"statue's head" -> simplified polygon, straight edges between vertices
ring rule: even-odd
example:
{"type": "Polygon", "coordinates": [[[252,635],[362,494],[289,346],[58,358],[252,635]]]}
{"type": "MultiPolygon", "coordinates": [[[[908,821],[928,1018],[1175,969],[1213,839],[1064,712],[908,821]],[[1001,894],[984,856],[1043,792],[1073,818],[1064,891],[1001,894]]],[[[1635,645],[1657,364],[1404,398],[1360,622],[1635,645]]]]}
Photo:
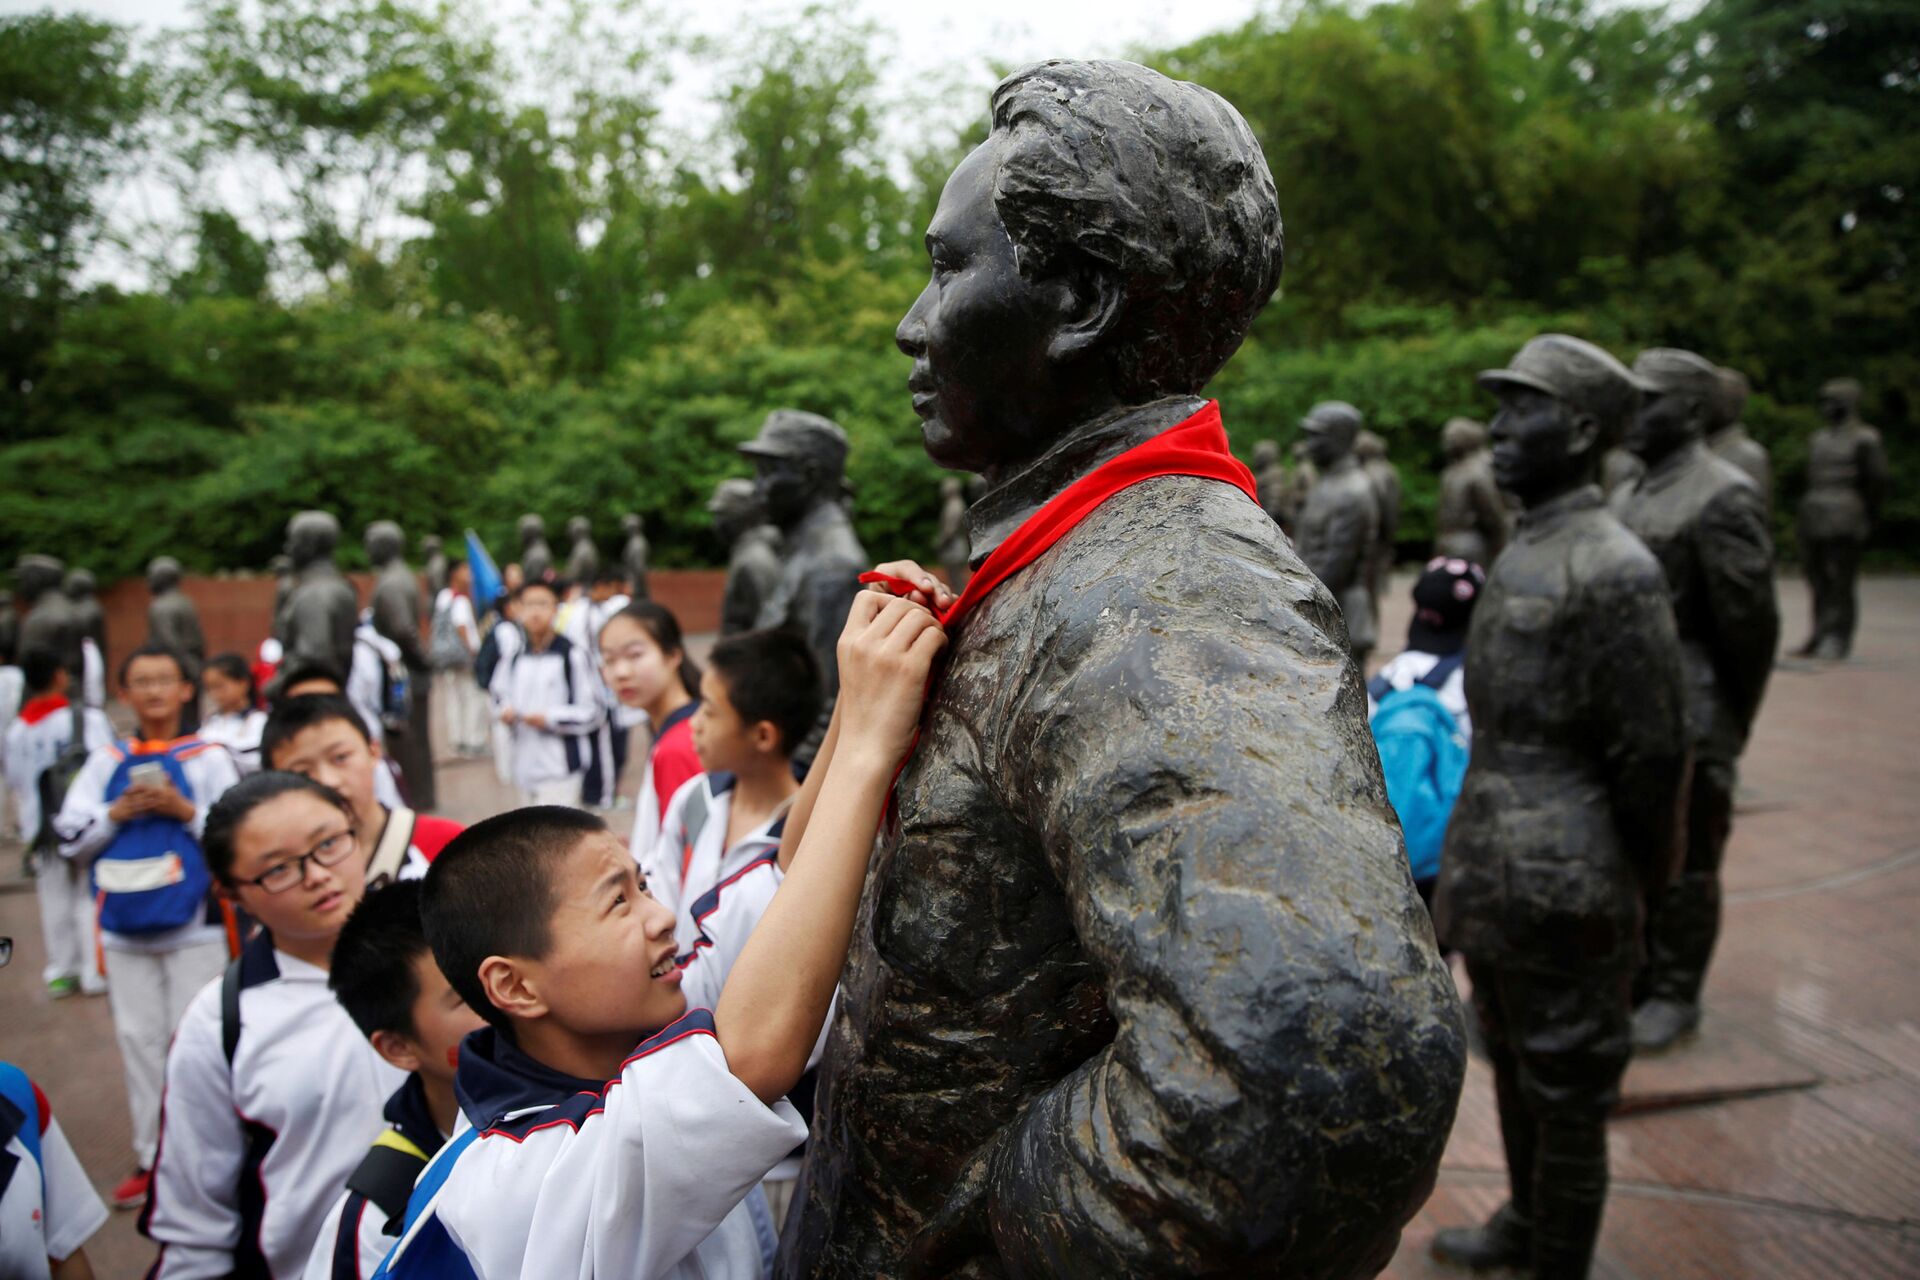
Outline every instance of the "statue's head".
{"type": "Polygon", "coordinates": [[[283,553],[272,556],[268,563],[269,572],[278,577],[291,573],[293,564],[290,556],[283,553]]]}
{"type": "Polygon", "coordinates": [[[766,515],[756,491],[755,482],[742,478],[728,478],[719,483],[707,506],[716,530],[723,540],[730,541],[745,530],[765,523],[766,515]]]}
{"type": "Polygon", "coordinates": [[[442,538],[437,535],[427,534],[420,539],[420,550],[423,556],[429,558],[441,554],[444,546],[442,538]]]}
{"type": "Polygon", "coordinates": [[[1260,147],[1240,114],[1213,92],[1131,63],[1054,61],[1033,65],[1004,79],[991,96],[991,134],[951,174],[927,233],[933,278],[897,328],[896,343],[914,362],[909,384],[929,455],[948,468],[999,473],[1032,459],[1077,426],[1115,407],[1199,393],[1240,344],[1281,277],[1282,233],[1275,186],[1260,147]]]}
{"type": "Polygon", "coordinates": [[[177,587],[182,575],[182,567],[175,558],[163,555],[153,558],[149,563],[146,570],[146,577],[150,592],[157,594],[172,590],[177,587]]]}
{"type": "Polygon", "coordinates": [[[1734,425],[1742,421],[1751,390],[1748,378],[1740,371],[1722,366],[1716,370],[1719,393],[1716,405],[1715,428],[1734,425]]]}
{"type": "Polygon", "coordinates": [[[637,513],[627,513],[621,517],[621,527],[624,533],[631,537],[643,533],[644,523],[642,516],[637,513]]]}
{"type": "Polygon", "coordinates": [[[399,558],[404,545],[402,531],[398,523],[382,520],[371,523],[363,533],[363,546],[370,561],[376,566],[383,566],[399,558]]]}
{"type": "Polygon", "coordinates": [[[1385,439],[1370,430],[1363,429],[1356,435],[1354,447],[1356,455],[1363,461],[1383,460],[1388,456],[1385,439]]]}
{"type": "Polygon", "coordinates": [[[1618,439],[1635,412],[1640,393],[1631,373],[1615,357],[1589,342],[1565,335],[1545,334],[1527,342],[1504,369],[1481,372],[1478,382],[1498,398],[1500,406],[1489,429],[1496,483],[1528,507],[1595,479],[1603,454],[1618,439]]]}
{"type": "Polygon", "coordinates": [[[1849,377],[1831,379],[1822,385],[1818,398],[1818,409],[1822,419],[1832,425],[1840,425],[1856,419],[1863,394],[1863,388],[1857,380],[1849,377]]]}
{"type": "Polygon", "coordinates": [[[964,482],[959,476],[947,476],[942,478],[941,485],[941,492],[943,501],[950,501],[956,499],[962,499],[964,494],[964,482]]]}
{"type": "Polygon", "coordinates": [[[520,517],[517,524],[518,534],[523,548],[545,537],[544,519],[537,514],[529,513],[520,517]]]}
{"type": "Polygon", "coordinates": [[[298,513],[288,522],[286,552],[296,571],[323,560],[330,560],[337,546],[341,529],[336,518],[328,512],[311,510],[298,513]]]}
{"type": "Polygon", "coordinates": [[[1717,417],[1723,394],[1717,366],[1697,354],[1680,349],[1658,348],[1642,351],[1635,359],[1632,372],[1641,392],[1640,403],[1626,431],[1625,445],[1632,453],[1650,462],[1665,458],[1679,448],[1702,437],[1717,417]]]}
{"type": "Polygon", "coordinates": [[[30,606],[42,595],[58,589],[64,576],[64,563],[56,558],[39,554],[24,554],[17,559],[14,573],[15,585],[23,601],[30,606]]]}
{"type": "Polygon", "coordinates": [[[1360,412],[1351,404],[1339,400],[1316,403],[1299,424],[1307,458],[1317,466],[1324,468],[1338,461],[1354,450],[1363,422],[1360,412]]]}
{"type": "Polygon", "coordinates": [[[756,492],[769,520],[787,529],[821,503],[839,500],[845,491],[844,472],[848,449],[847,435],[836,423],[820,415],[792,409],[778,409],[769,414],[754,440],[740,446],[740,452],[754,462],[756,492]]]}
{"type": "Polygon", "coordinates": [[[66,574],[62,587],[63,593],[70,599],[76,601],[84,601],[94,596],[97,590],[97,580],[90,570],[83,568],[75,568],[66,574]]]}
{"type": "Polygon", "coordinates": [[[1254,468],[1259,469],[1266,469],[1276,465],[1281,461],[1278,443],[1271,440],[1260,440],[1254,446],[1253,452],[1254,468]]]}
{"type": "Polygon", "coordinates": [[[1486,428],[1477,421],[1462,416],[1449,419],[1443,428],[1442,443],[1444,452],[1451,461],[1470,455],[1485,446],[1486,439],[1486,428]]]}
{"type": "Polygon", "coordinates": [[[591,535],[591,522],[586,516],[574,516],[568,520],[566,528],[569,541],[577,542],[589,539],[591,535]]]}

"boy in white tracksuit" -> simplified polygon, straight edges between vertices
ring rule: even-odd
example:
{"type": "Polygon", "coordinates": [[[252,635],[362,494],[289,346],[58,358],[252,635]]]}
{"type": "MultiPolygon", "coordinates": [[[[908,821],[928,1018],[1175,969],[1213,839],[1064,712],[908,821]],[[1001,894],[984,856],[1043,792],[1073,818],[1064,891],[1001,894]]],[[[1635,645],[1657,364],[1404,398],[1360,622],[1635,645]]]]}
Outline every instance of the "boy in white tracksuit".
{"type": "Polygon", "coordinates": [[[503,655],[494,673],[490,691],[497,718],[511,730],[512,779],[526,804],[580,805],[591,739],[605,717],[599,694],[599,678],[587,653],[553,630],[557,600],[550,585],[540,581],[525,582],[514,594],[526,643],[510,656],[503,655]]]}

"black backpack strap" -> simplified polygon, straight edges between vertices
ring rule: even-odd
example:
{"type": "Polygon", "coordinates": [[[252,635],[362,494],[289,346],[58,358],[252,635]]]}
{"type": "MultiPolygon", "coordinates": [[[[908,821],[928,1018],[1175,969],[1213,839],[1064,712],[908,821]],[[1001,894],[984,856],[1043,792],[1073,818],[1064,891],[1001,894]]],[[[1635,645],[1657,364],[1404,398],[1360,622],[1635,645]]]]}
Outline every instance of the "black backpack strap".
{"type": "Polygon", "coordinates": [[[234,1060],[241,1032],[240,999],[242,984],[242,957],[236,956],[226,967],[221,980],[221,1026],[223,1055],[230,1068],[234,1060]]]}
{"type": "Polygon", "coordinates": [[[1429,671],[1416,682],[1438,692],[1464,663],[1465,651],[1458,651],[1441,657],[1429,671]]]}
{"type": "Polygon", "coordinates": [[[378,1137],[346,1183],[347,1190],[361,1195],[386,1217],[389,1235],[398,1236],[408,1202],[418,1177],[429,1161],[427,1154],[397,1129],[389,1128],[378,1137]]]}

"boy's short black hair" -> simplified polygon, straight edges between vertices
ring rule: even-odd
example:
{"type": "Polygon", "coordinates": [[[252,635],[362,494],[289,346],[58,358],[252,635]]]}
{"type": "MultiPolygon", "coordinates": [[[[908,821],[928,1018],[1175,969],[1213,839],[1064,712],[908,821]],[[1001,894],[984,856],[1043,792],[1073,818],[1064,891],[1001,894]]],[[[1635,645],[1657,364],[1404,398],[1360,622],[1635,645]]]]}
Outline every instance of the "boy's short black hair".
{"type": "Polygon", "coordinates": [[[412,1008],[421,991],[412,965],[419,956],[431,954],[421,922],[421,881],[401,880],[366,894],[342,927],[333,948],[327,985],[362,1033],[370,1039],[378,1030],[417,1037],[412,1008]]]}
{"type": "Polygon", "coordinates": [[[30,695],[42,694],[50,690],[63,666],[60,655],[51,649],[36,647],[26,651],[21,657],[20,666],[25,692],[30,695]]]}
{"type": "Polygon", "coordinates": [[[818,666],[807,644],[789,631],[770,629],[743,633],[720,640],[710,653],[709,666],[727,686],[727,698],[746,726],[765,721],[772,723],[780,734],[782,752],[790,756],[810,730],[820,712],[821,684],[818,666]]]}
{"type": "Polygon", "coordinates": [[[371,745],[371,735],[360,713],[344,695],[315,693],[286,699],[274,705],[263,729],[260,745],[260,759],[265,766],[272,768],[277,750],[303,731],[324,723],[337,720],[346,722],[371,745]]]}
{"type": "Polygon", "coordinates": [[[588,836],[609,830],[602,820],[588,812],[564,806],[535,806],[512,810],[466,828],[440,851],[424,881],[421,908],[423,928],[438,966],[468,1006],[508,1037],[514,1035],[509,1017],[489,1001],[478,975],[479,965],[490,955],[544,956],[552,945],[551,923],[555,905],[552,884],[555,864],[588,836]]]}
{"type": "Polygon", "coordinates": [[[595,573],[592,578],[593,585],[625,585],[628,580],[628,574],[622,566],[610,563],[602,566],[595,573]]]}
{"type": "Polygon", "coordinates": [[[236,652],[223,652],[208,659],[205,670],[218,671],[227,678],[247,686],[247,701],[250,708],[257,701],[258,693],[257,683],[252,668],[243,655],[236,652]]]}
{"type": "Polygon", "coordinates": [[[346,686],[343,674],[329,663],[312,659],[296,659],[284,666],[272,680],[269,690],[270,701],[276,703],[286,698],[285,690],[304,682],[315,680],[323,681],[334,684],[343,694],[346,686]]]}
{"type": "Polygon", "coordinates": [[[118,669],[118,682],[124,688],[133,663],[140,658],[161,657],[170,660],[174,665],[181,679],[188,679],[186,662],[178,652],[162,644],[149,643],[136,648],[124,657],[118,669]]]}
{"type": "Polygon", "coordinates": [[[560,598],[560,589],[558,583],[536,578],[528,578],[512,591],[512,599],[516,602],[522,600],[528,591],[536,589],[544,591],[551,595],[557,602],[560,598]]]}
{"type": "Polygon", "coordinates": [[[300,774],[269,769],[246,777],[223,793],[209,809],[201,839],[202,854],[213,877],[222,883],[231,885],[235,853],[234,842],[239,827],[255,808],[282,795],[298,792],[310,793],[335,806],[351,821],[351,814],[346,799],[331,787],[300,774]]]}

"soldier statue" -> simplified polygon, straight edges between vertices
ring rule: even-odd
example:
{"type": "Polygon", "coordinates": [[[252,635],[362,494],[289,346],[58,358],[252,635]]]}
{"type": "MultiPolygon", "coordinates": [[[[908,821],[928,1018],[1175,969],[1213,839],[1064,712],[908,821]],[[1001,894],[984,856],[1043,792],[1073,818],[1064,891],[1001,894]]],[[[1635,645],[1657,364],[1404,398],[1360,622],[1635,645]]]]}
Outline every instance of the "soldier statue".
{"type": "Polygon", "coordinates": [[[1625,486],[1644,473],[1644,465],[1641,460],[1622,444],[1609,449],[1602,461],[1600,481],[1604,494],[1609,500],[1625,486]]]}
{"type": "Polygon", "coordinates": [[[553,574],[552,552],[545,536],[544,520],[538,514],[528,513],[519,518],[517,529],[521,547],[520,562],[523,578],[527,581],[549,580],[553,574]]]}
{"type": "Polygon", "coordinates": [[[1373,548],[1368,558],[1368,580],[1370,597],[1376,624],[1380,614],[1380,601],[1387,587],[1393,564],[1396,538],[1402,503],[1402,485],[1397,469],[1388,458],[1385,439],[1373,431],[1362,429],[1355,439],[1355,454],[1374,489],[1379,513],[1379,523],[1373,548]]]}
{"type": "Polygon", "coordinates": [[[1258,503],[1276,523],[1285,527],[1284,515],[1288,481],[1287,469],[1282,461],[1278,441],[1262,440],[1254,444],[1252,469],[1255,476],[1258,503]]]}
{"type": "Polygon", "coordinates": [[[1344,402],[1332,401],[1316,404],[1300,423],[1308,453],[1318,477],[1306,498],[1294,542],[1301,558],[1333,595],[1344,617],[1351,652],[1362,671],[1378,636],[1369,574],[1376,554],[1380,516],[1377,489],[1354,452],[1362,421],[1358,410],[1344,402]]]}
{"type": "Polygon", "coordinates": [[[148,610],[148,642],[163,645],[181,658],[186,678],[195,690],[195,696],[189,699],[181,712],[181,733],[197,731],[199,723],[199,682],[206,658],[206,644],[197,608],[180,586],[182,567],[176,559],[163,555],[150,560],[146,576],[151,598],[148,610]]]}
{"type": "Polygon", "coordinates": [[[717,535],[729,546],[729,560],[721,611],[720,634],[725,637],[755,628],[763,605],[770,598],[779,579],[781,567],[779,530],[767,523],[765,513],[755,493],[753,482],[738,477],[720,481],[708,505],[717,535]]]}
{"type": "Polygon", "coordinates": [[[1433,1183],[1464,1069],[1459,1002],[1414,889],[1363,715],[1365,697],[1328,597],[1255,502],[1253,475],[1231,455],[1218,406],[1200,395],[1278,284],[1282,252],[1275,186],[1251,129],[1209,91],[1125,62],[1048,62],[1014,73],[994,90],[991,132],[949,178],[927,235],[935,278],[897,328],[927,452],[945,468],[983,473],[991,489],[971,511],[973,581],[946,621],[950,644],[876,849],[820,1077],[819,1116],[779,1263],[786,1277],[1268,1275],[1340,1279],[1376,1275],[1433,1183]],[[1037,513],[1081,480],[1074,501],[1037,513]]]}
{"type": "Polygon", "coordinates": [[[600,555],[591,535],[591,522],[587,517],[578,515],[568,519],[567,530],[570,547],[565,576],[572,582],[585,587],[590,587],[600,567],[600,555]]]}
{"type": "Polygon", "coordinates": [[[1616,514],[1662,563],[1682,645],[1693,761],[1688,797],[1685,858],[1677,878],[1649,902],[1647,971],[1641,984],[1646,996],[1634,1016],[1634,1046],[1643,1052],[1663,1049],[1698,1026],[1700,995],[1720,921],[1720,868],[1730,830],[1738,757],[1742,752],[1772,668],[1779,627],[1773,580],[1773,552],[1762,495],[1742,471],[1707,451],[1702,438],[1723,402],[1718,368],[1694,353],[1671,349],[1642,351],[1632,368],[1644,398],[1626,437],[1647,471],[1611,499],[1616,514]]]}
{"type": "Polygon", "coordinates": [[[97,597],[97,580],[92,572],[85,568],[74,568],[67,573],[63,581],[62,590],[72,605],[83,636],[93,642],[104,655],[106,646],[104,611],[97,597]]]}
{"type": "Polygon", "coordinates": [[[374,630],[397,647],[408,674],[405,727],[397,734],[390,733],[385,743],[399,765],[411,808],[430,811],[438,806],[431,740],[430,690],[432,669],[421,635],[429,614],[417,576],[403,558],[404,538],[400,526],[392,521],[375,521],[364,532],[364,548],[377,575],[370,606],[374,630]]]}
{"type": "Polygon", "coordinates": [[[650,598],[648,579],[650,555],[650,546],[644,531],[644,521],[640,514],[630,512],[622,516],[621,525],[625,537],[620,558],[628,579],[631,600],[645,600],[650,598]]]}
{"type": "Polygon", "coordinates": [[[339,571],[333,560],[340,533],[338,520],[328,512],[309,510],[292,516],[287,527],[286,551],[292,574],[292,585],[276,620],[276,636],[283,645],[282,672],[290,672],[303,665],[318,664],[330,669],[344,682],[351,672],[359,604],[355,589],[339,571]]]}
{"type": "Polygon", "coordinates": [[[429,600],[437,599],[440,592],[447,587],[449,576],[449,560],[445,553],[442,539],[437,535],[428,534],[420,538],[420,548],[423,559],[422,572],[426,582],[429,600]]]}
{"type": "Polygon", "coordinates": [[[63,561],[37,553],[20,556],[15,569],[15,585],[20,601],[28,610],[18,633],[19,656],[36,651],[46,651],[60,655],[62,665],[69,673],[73,687],[78,688],[83,681],[82,622],[72,603],[61,590],[65,571],[63,561]]]}
{"type": "Polygon", "coordinates": [[[1640,959],[1643,899],[1658,894],[1674,868],[1687,753],[1681,650],[1659,562],[1608,512],[1596,483],[1600,456],[1633,415],[1637,393],[1628,371],[1611,355],[1580,339],[1548,334],[1528,342],[1507,366],[1479,376],[1501,404],[1491,426],[1494,475],[1524,508],[1511,542],[1493,566],[1470,627],[1464,678],[1474,734],[1468,770],[1448,828],[1434,906],[1441,939],[1464,955],[1491,1066],[1509,1183],[1509,1199],[1483,1227],[1440,1230],[1431,1246],[1436,1257],[1474,1270],[1512,1267],[1543,1280],[1575,1280],[1586,1275],[1602,1218],[1608,1176],[1606,1127],[1630,1054],[1631,988],[1640,959]]]}
{"type": "Polygon", "coordinates": [[[1442,440],[1448,462],[1440,477],[1436,511],[1434,555],[1462,559],[1489,569],[1506,544],[1510,529],[1508,506],[1494,481],[1484,426],[1470,419],[1455,417],[1444,426],[1442,440]]]}
{"type": "Polygon", "coordinates": [[[1857,619],[1857,580],[1861,557],[1888,483],[1887,463],[1879,431],[1863,422],[1858,413],[1863,388],[1852,378],[1827,381],[1819,395],[1819,413],[1826,424],[1812,436],[1807,461],[1807,490],[1799,514],[1801,556],[1812,597],[1813,630],[1798,654],[1829,660],[1841,660],[1849,656],[1857,619]]]}
{"type": "Polygon", "coordinates": [[[1767,449],[1750,435],[1742,419],[1750,393],[1750,385],[1745,375],[1733,369],[1722,367],[1717,371],[1721,396],[1715,406],[1715,424],[1710,430],[1705,443],[1710,451],[1739,469],[1751,479],[1761,494],[1771,523],[1773,496],[1771,459],[1767,449]]]}

